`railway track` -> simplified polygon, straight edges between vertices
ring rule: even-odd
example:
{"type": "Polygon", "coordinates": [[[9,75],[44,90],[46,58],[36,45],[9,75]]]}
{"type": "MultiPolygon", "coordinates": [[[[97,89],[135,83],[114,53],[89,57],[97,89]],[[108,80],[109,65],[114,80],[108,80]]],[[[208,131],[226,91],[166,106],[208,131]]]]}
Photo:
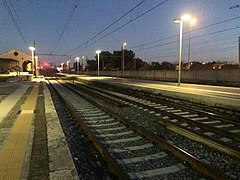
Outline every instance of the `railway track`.
{"type": "MultiPolygon", "coordinates": [[[[91,94],[89,89],[87,90],[88,97],[85,96],[86,92],[79,92],[76,87],[70,90],[58,85],[54,85],[56,89],[60,88],[62,90],[58,90],[60,94],[64,94],[64,99],[67,98],[68,106],[70,107],[74,106],[74,109],[72,113],[78,120],[80,117],[79,123],[91,139],[100,152],[102,152],[102,156],[109,160],[109,167],[115,167],[112,171],[119,175],[122,170],[123,172],[123,178],[129,178],[134,179],[134,178],[165,177],[180,177],[178,175],[203,177],[203,174],[213,178],[227,179],[235,176],[231,174],[222,173],[214,168],[210,167],[208,163],[204,162],[196,157],[170,142],[150,131],[138,126],[134,123],[130,122],[128,118],[122,117],[102,105],[104,100],[101,98],[99,93],[97,97],[102,100],[98,100],[91,94]],[[71,96],[75,96],[68,98],[65,96],[71,96]],[[73,90],[77,95],[72,92],[73,90]]],[[[115,106],[122,109],[125,106],[129,106],[129,104],[114,97],[111,102],[107,101],[108,106],[115,106]]],[[[106,94],[104,99],[107,99],[106,94]]]]}
{"type": "Polygon", "coordinates": [[[138,97],[136,92],[134,97],[131,92],[131,95],[125,93],[113,92],[113,91],[95,87],[92,87],[81,84],[82,88],[87,88],[89,92],[91,88],[96,94],[102,94],[103,97],[107,95],[111,98],[119,98],[127,104],[135,106],[140,109],[144,109],[153,112],[157,115],[162,117],[161,122],[163,124],[173,131],[192,139],[200,142],[213,148],[237,159],[240,160],[240,123],[237,119],[233,119],[227,116],[223,116],[210,112],[199,110],[196,108],[189,108],[183,105],[179,105],[158,99],[141,95],[139,95],[143,97],[138,97]]]}
{"type": "MultiPolygon", "coordinates": [[[[125,89],[123,90],[124,94],[116,92],[118,88],[107,87],[109,86],[105,84],[103,89],[96,88],[96,84],[94,83],[95,93],[100,93],[104,96],[114,97],[114,99],[118,98],[122,103],[126,103],[131,106],[135,107],[141,111],[146,111],[155,115],[159,117],[156,123],[158,124],[159,122],[165,125],[169,129],[181,135],[191,139],[209,147],[218,153],[214,155],[214,160],[208,157],[207,155],[203,156],[202,154],[190,149],[189,147],[184,147],[189,152],[194,152],[195,155],[210,164],[222,164],[219,166],[226,166],[226,169],[221,171],[228,173],[229,170],[231,174],[235,174],[231,177],[238,177],[240,176],[238,172],[239,170],[239,143],[236,131],[236,138],[234,135],[226,136],[230,138],[228,139],[223,136],[228,134],[228,132],[223,133],[221,128],[218,129],[213,127],[204,127],[207,125],[201,125],[200,122],[191,124],[190,118],[191,116],[182,117],[179,115],[186,114],[185,112],[178,115],[168,112],[175,109],[180,107],[186,111],[188,110],[192,113],[199,113],[200,118],[212,117],[209,121],[216,121],[216,119],[225,119],[228,123],[232,120],[227,116],[223,117],[220,115],[212,112],[208,112],[205,110],[197,110],[197,108],[193,108],[191,109],[186,106],[174,105],[177,103],[170,103],[167,101],[162,102],[162,100],[144,95],[140,91],[140,96],[136,91],[130,92],[131,96],[126,94],[128,90],[125,89]],[[188,122],[190,121],[189,125],[185,122],[179,124],[179,120],[184,120],[188,122]],[[106,87],[110,88],[110,96],[108,91],[105,89],[106,87]],[[231,166],[238,167],[231,171],[231,166]],[[139,97],[132,97],[133,94],[139,97]],[[159,104],[160,100],[164,105],[159,104]],[[200,127],[196,125],[200,124],[200,127]],[[202,117],[205,115],[206,117],[202,117]]],[[[238,130],[237,122],[238,123],[236,116],[233,116],[234,123],[236,122],[235,128],[238,130]]],[[[161,136],[163,134],[158,132],[158,130],[152,129],[152,131],[157,133],[161,136]]],[[[147,129],[146,122],[144,122],[140,125],[147,129]]],[[[182,144],[178,142],[174,142],[177,146],[182,147],[182,144]]],[[[175,137],[169,140],[174,141],[175,137]]],[[[83,84],[81,84],[81,88],[84,88],[83,84]]],[[[200,144],[198,148],[203,148],[200,144]]],[[[86,90],[89,94],[90,89],[86,90]]],[[[168,139],[168,136],[164,136],[168,139]]],[[[149,118],[148,121],[151,122],[149,118]]]]}

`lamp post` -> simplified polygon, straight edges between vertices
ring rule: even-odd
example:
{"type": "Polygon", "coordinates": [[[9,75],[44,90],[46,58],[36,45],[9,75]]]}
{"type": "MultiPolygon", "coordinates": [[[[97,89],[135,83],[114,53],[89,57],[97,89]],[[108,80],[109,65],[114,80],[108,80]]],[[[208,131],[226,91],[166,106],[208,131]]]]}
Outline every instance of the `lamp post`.
{"type": "Polygon", "coordinates": [[[62,70],[62,74],[64,70],[64,63],[65,62],[61,63],[62,70]]]}
{"type": "Polygon", "coordinates": [[[79,59],[81,58],[77,57],[76,57],[75,61],[76,59],[76,67],[77,73],[75,74],[79,74],[79,59]]]}
{"type": "Polygon", "coordinates": [[[124,77],[125,63],[125,47],[127,44],[125,41],[122,46],[122,67],[123,75],[124,77]]]}
{"type": "Polygon", "coordinates": [[[83,72],[83,61],[85,58],[85,56],[82,56],[82,65],[81,68],[83,72]]]}
{"type": "Polygon", "coordinates": [[[179,53],[179,60],[178,75],[178,86],[180,86],[181,76],[181,69],[182,53],[182,33],[183,21],[187,21],[191,19],[191,16],[187,14],[183,15],[180,19],[175,19],[174,22],[176,23],[180,23],[180,38],[179,53]]]}
{"type": "Polygon", "coordinates": [[[35,47],[30,46],[29,49],[31,50],[32,58],[33,74],[35,78],[35,64],[34,60],[35,62],[34,55],[35,47]]]}
{"type": "Polygon", "coordinates": [[[39,66],[38,60],[38,56],[35,56],[35,76],[37,77],[39,74],[39,69],[38,64],[39,66]]]}
{"type": "Polygon", "coordinates": [[[98,61],[97,73],[99,77],[99,56],[101,55],[99,55],[101,52],[101,50],[97,50],[96,52],[98,61]]]}
{"type": "Polygon", "coordinates": [[[69,75],[70,64],[70,60],[68,60],[67,63],[67,72],[69,75]]]}
{"type": "Polygon", "coordinates": [[[239,54],[239,59],[238,63],[240,64],[240,35],[238,38],[238,42],[239,54]]]}

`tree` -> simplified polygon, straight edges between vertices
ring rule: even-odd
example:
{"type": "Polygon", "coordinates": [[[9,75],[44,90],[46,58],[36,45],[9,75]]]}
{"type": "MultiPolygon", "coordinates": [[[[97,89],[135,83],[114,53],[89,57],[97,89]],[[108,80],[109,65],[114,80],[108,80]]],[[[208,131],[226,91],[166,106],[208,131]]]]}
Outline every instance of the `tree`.
{"type": "Polygon", "coordinates": [[[161,68],[160,69],[172,70],[175,69],[175,65],[169,62],[163,61],[161,64],[161,68]]]}
{"type": "MultiPolygon", "coordinates": [[[[169,62],[164,61],[160,64],[159,62],[154,62],[148,63],[139,58],[135,58],[135,53],[131,50],[124,50],[124,58],[125,70],[146,70],[153,69],[151,70],[170,69],[175,69],[175,65],[169,62]]],[[[100,71],[107,70],[117,70],[117,69],[121,70],[122,68],[122,50],[116,50],[111,53],[108,51],[102,51],[99,56],[99,67],[100,71]]],[[[97,63],[98,59],[96,54],[95,59],[96,60],[88,60],[87,58],[86,63],[87,61],[86,69],[91,71],[97,70],[97,63]]]]}
{"type": "Polygon", "coordinates": [[[161,66],[159,62],[151,62],[150,66],[152,67],[149,67],[153,70],[157,70],[161,69],[161,66]]]}
{"type": "MultiPolygon", "coordinates": [[[[133,70],[134,68],[134,63],[135,53],[131,50],[124,50],[124,60],[125,68],[123,69],[128,70],[133,70]]],[[[122,69],[122,50],[117,50],[119,51],[114,51],[113,54],[113,62],[115,63],[114,66],[116,68],[122,69]]]]}
{"type": "Polygon", "coordinates": [[[114,69],[119,69],[120,71],[121,67],[121,58],[122,52],[120,51],[113,51],[113,54],[112,61],[114,69]]]}
{"type": "Polygon", "coordinates": [[[151,66],[150,67],[150,63],[149,65],[148,63],[143,61],[143,60],[139,58],[135,58],[136,70],[149,70],[151,66]]]}
{"type": "Polygon", "coordinates": [[[95,60],[91,60],[87,59],[86,61],[87,65],[86,66],[86,70],[91,71],[96,71],[97,69],[97,61],[95,60]]]}
{"type": "MultiPolygon", "coordinates": [[[[107,68],[107,67],[109,68],[111,67],[111,63],[112,55],[109,51],[102,51],[99,56],[99,67],[100,71],[107,70],[110,70],[108,69],[107,68]]],[[[97,62],[98,58],[97,60],[97,54],[95,57],[97,62]]]]}
{"type": "Polygon", "coordinates": [[[125,69],[128,70],[134,70],[134,66],[135,54],[132,50],[124,50],[126,52],[124,54],[125,58],[124,56],[125,65],[125,69]]]}

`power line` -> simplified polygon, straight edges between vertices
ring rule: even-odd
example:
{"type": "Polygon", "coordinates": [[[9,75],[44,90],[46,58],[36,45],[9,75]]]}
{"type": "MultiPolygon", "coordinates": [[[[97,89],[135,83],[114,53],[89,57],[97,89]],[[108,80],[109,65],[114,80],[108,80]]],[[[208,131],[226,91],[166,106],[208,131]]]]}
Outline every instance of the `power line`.
{"type": "MultiPolygon", "coordinates": [[[[129,49],[134,49],[138,47],[143,47],[147,45],[156,43],[166,40],[171,39],[177,37],[179,37],[179,34],[175,34],[177,35],[173,35],[159,40],[156,40],[145,43],[133,46],[134,47],[129,47],[129,49]]],[[[201,27],[197,29],[195,29],[190,31],[191,33],[197,31],[207,28],[218,25],[224,23],[235,20],[240,18],[240,16],[239,16],[225,20],[214,23],[203,27],[201,27]]],[[[182,34],[186,34],[190,32],[188,31],[189,32],[185,32],[182,34]]],[[[143,49],[145,49],[144,47],[143,49]]]]}
{"type": "MultiPolygon", "coordinates": [[[[168,0],[166,0],[162,2],[150,9],[146,11],[139,16],[135,18],[134,19],[129,21],[121,26],[112,31],[99,39],[90,44],[90,45],[94,44],[110,35],[121,29],[132,22],[133,21],[134,21],[140,17],[144,15],[152,10],[166,2],[168,0]]],[[[223,23],[227,23],[226,22],[234,20],[240,18],[240,16],[237,16],[239,17],[235,17],[227,20],[222,21],[212,24],[205,26],[201,28],[196,29],[191,31],[192,32],[207,28],[223,23]]],[[[168,38],[162,39],[158,41],[152,41],[155,43],[160,41],[165,40],[179,36],[180,35],[173,35],[168,38]]],[[[152,44],[150,43],[145,43],[140,45],[134,46],[136,47],[143,46],[147,44],[152,44]]],[[[144,48],[141,50],[146,49],[151,49],[152,47],[150,48],[144,48]]],[[[158,45],[157,46],[153,46],[153,47],[157,47],[162,45],[158,45]]],[[[184,32],[186,33],[182,33],[185,34],[189,32],[184,32]]],[[[79,51],[80,51],[84,49],[80,49],[79,51]]],[[[176,43],[174,42],[176,41],[172,42],[172,43],[176,43]]],[[[168,44],[170,44],[169,42],[168,44]]],[[[131,50],[131,47],[130,48],[131,50]]]]}
{"type": "Polygon", "coordinates": [[[11,9],[5,0],[2,0],[3,4],[12,20],[13,23],[18,32],[25,43],[27,45],[28,45],[26,40],[22,32],[20,27],[15,18],[11,10],[11,9]]]}
{"type": "MultiPolygon", "coordinates": [[[[223,47],[216,49],[210,49],[213,47],[215,48],[216,46],[217,45],[214,45],[210,46],[206,46],[207,49],[199,48],[192,48],[192,53],[194,53],[196,55],[200,53],[203,54],[201,53],[207,54],[215,52],[219,52],[236,50],[236,46],[227,47],[223,47]],[[201,49],[200,51],[197,49],[201,49]]],[[[148,57],[151,58],[155,58],[160,57],[164,58],[177,57],[178,53],[176,50],[176,52],[172,52],[165,54],[165,52],[168,50],[164,50],[164,53],[163,55],[148,57]]],[[[205,34],[200,36],[194,37],[192,38],[198,38],[203,37],[209,35],[220,33],[233,30],[235,29],[239,29],[240,27],[234,27],[236,28],[231,28],[227,30],[222,30],[211,33],[205,34]]],[[[163,46],[169,45],[170,44],[179,43],[179,41],[173,41],[171,42],[159,45],[152,46],[144,49],[144,50],[153,48],[163,46]]],[[[187,52],[188,51],[183,51],[183,54],[187,52]]],[[[187,38],[186,38],[182,40],[187,40],[187,38]]],[[[171,49],[167,49],[169,50],[173,49],[172,47],[171,49]]],[[[209,44],[207,43],[206,43],[204,44],[209,44]]],[[[141,50],[142,49],[138,50],[141,51],[141,50]]]]}
{"type": "Polygon", "coordinates": [[[68,26],[77,8],[80,1],[81,0],[78,0],[76,4],[75,4],[73,8],[70,12],[68,17],[66,21],[62,31],[61,32],[55,45],[52,51],[51,50],[51,54],[53,54],[60,42],[62,38],[64,33],[68,26]]]}
{"type": "Polygon", "coordinates": [[[18,15],[15,9],[11,0],[8,0],[8,1],[10,4],[11,8],[12,8],[16,18],[17,18],[17,20],[20,26],[21,24],[21,23],[18,15]]]}
{"type": "MultiPolygon", "coordinates": [[[[228,51],[226,50],[231,51],[235,50],[238,48],[236,46],[226,47],[226,40],[228,43],[229,44],[233,45],[236,41],[235,39],[237,34],[239,33],[235,34],[231,34],[230,36],[223,36],[214,40],[208,40],[201,43],[197,43],[196,45],[199,46],[200,44],[200,47],[198,47],[194,46],[191,51],[196,55],[196,54],[203,53],[208,54],[206,53],[214,52],[219,51],[217,52],[228,51]],[[225,46],[225,47],[215,48],[220,46],[222,45],[225,46]],[[201,45],[204,45],[204,47],[201,47],[201,45]],[[214,48],[216,49],[211,49],[214,48]]],[[[171,52],[175,49],[173,47],[169,48],[159,49],[158,52],[162,52],[162,53],[148,58],[155,58],[159,57],[164,58],[175,57],[179,54],[178,53],[177,51],[173,52],[171,52]]],[[[211,33],[200,35],[192,38],[199,38],[207,36],[214,34],[221,33],[228,31],[233,31],[231,30],[239,29],[240,27],[236,26],[238,27],[233,27],[228,29],[217,31],[211,33]]],[[[171,42],[159,45],[152,46],[144,49],[148,49],[161,46],[166,46],[172,44],[176,44],[180,42],[178,41],[173,41],[171,42]]],[[[185,50],[184,52],[183,50],[183,54],[187,53],[187,50],[185,50]]],[[[183,41],[188,40],[188,38],[184,38],[183,41]]],[[[140,52],[143,49],[139,49],[140,52]]]]}
{"type": "MultiPolygon", "coordinates": [[[[124,24],[119,27],[118,27],[109,33],[108,33],[102,37],[98,39],[89,45],[92,45],[103,39],[112,34],[123,28],[129,24],[133,22],[138,19],[147,14],[158,7],[162,5],[169,0],[165,0],[161,2],[156,5],[148,10],[139,15],[133,19],[130,20],[124,24]]],[[[86,48],[86,47],[84,48],[79,50],[78,52],[81,51],[86,48]]],[[[84,43],[81,47],[84,45],[85,45],[84,43]]]]}
{"type": "MultiPolygon", "coordinates": [[[[142,16],[149,12],[160,5],[166,2],[168,0],[166,0],[157,5],[134,18],[135,19],[132,19],[126,23],[115,29],[109,33],[89,44],[88,43],[93,40],[108,28],[111,24],[107,27],[105,28],[90,39],[84,43],[78,46],[70,51],[67,52],[67,54],[70,52],[74,51],[83,46],[86,45],[86,47],[79,50],[78,52],[82,50],[87,48],[89,46],[96,43],[101,40],[112,34],[121,29],[132,22],[136,20],[142,16]]],[[[224,23],[235,20],[240,18],[240,16],[221,21],[196,29],[192,30],[191,32],[199,31],[200,30],[218,25],[224,23]]],[[[143,47],[147,45],[155,43],[169,39],[179,36],[179,33],[178,35],[174,35],[160,40],[149,42],[139,45],[133,47],[131,48],[135,48],[143,46],[143,47]]],[[[219,33],[236,29],[240,28],[238,27],[235,28],[227,29],[207,34],[194,37],[191,38],[193,39],[211,35],[219,33]]],[[[166,44],[161,44],[159,45],[146,48],[142,48],[141,50],[149,49],[152,48],[165,45],[170,45],[168,44],[179,42],[177,41],[173,41],[166,44]]],[[[186,32],[184,34],[188,33],[190,32],[186,32]]],[[[138,7],[137,5],[136,7],[138,7]]]]}
{"type": "MultiPolygon", "coordinates": [[[[191,39],[194,39],[202,37],[209,36],[215,34],[221,33],[234,30],[239,29],[240,27],[236,26],[237,27],[234,27],[227,29],[217,31],[201,35],[197,36],[191,37],[191,39]]],[[[174,40],[176,41],[172,41],[167,43],[155,45],[147,47],[135,46],[136,47],[140,47],[140,48],[135,50],[135,51],[139,51],[146,50],[154,48],[168,45],[177,43],[180,41],[178,40],[174,40]]],[[[187,38],[184,38],[183,41],[187,40],[187,38]]]]}
{"type": "MultiPolygon", "coordinates": [[[[222,41],[225,40],[224,41],[232,40],[229,42],[233,44],[234,42],[233,38],[223,38],[223,39],[217,39],[217,41],[206,41],[206,42],[199,44],[200,43],[196,44],[199,45],[204,44],[205,45],[204,48],[202,47],[196,47],[191,49],[192,53],[197,54],[195,53],[203,52],[204,50],[204,49],[211,50],[210,48],[214,47],[215,49],[216,45],[220,45],[224,44],[223,43],[222,41]],[[213,43],[211,42],[215,42],[215,44],[209,45],[209,43],[213,43]],[[221,40],[221,44],[218,41],[220,41],[221,40]],[[207,47],[206,45],[207,43],[208,45],[207,47]]],[[[178,52],[174,50],[175,49],[173,48],[169,48],[167,49],[163,49],[157,50],[159,51],[157,52],[162,54],[157,54],[154,56],[149,57],[149,58],[166,57],[174,57],[178,55],[178,52]],[[174,51],[173,53],[173,49],[174,51]]],[[[184,53],[183,54],[187,53],[188,51],[186,50],[182,52],[184,53]]],[[[233,48],[233,46],[230,47],[233,48]]],[[[227,47],[222,47],[225,48],[227,47]]],[[[235,48],[236,50],[236,47],[235,48]]],[[[224,43],[225,44],[225,42],[224,43]]]]}
{"type": "MultiPolygon", "coordinates": [[[[197,56],[198,54],[203,55],[204,52],[204,55],[207,54],[215,52],[220,52],[234,50],[237,48],[234,46],[229,46],[231,47],[226,47],[211,49],[202,50],[200,51],[197,49],[196,48],[192,49],[192,52],[197,56]]],[[[149,57],[150,58],[162,58],[167,57],[165,58],[170,57],[177,57],[178,53],[177,52],[173,52],[171,53],[170,53],[162,55],[157,55],[149,57]]],[[[185,53],[187,53],[187,51],[183,51],[183,55],[185,53]]],[[[216,46],[211,46],[214,47],[216,46]]]]}
{"type": "Polygon", "coordinates": [[[70,50],[67,52],[65,53],[67,54],[76,50],[80,48],[85,45],[86,45],[91,41],[104,32],[115,24],[131,12],[141,5],[145,0],[143,0],[131,9],[121,16],[116,20],[105,28],[103,29],[98,33],[93,36],[85,42],[84,43],[79,45],[75,48],[71,50],[70,50]]]}
{"type": "Polygon", "coordinates": [[[106,35],[102,37],[96,41],[93,43],[95,43],[103,39],[119,30],[123,28],[134,21],[145,15],[155,9],[163,4],[169,0],[166,0],[162,2],[151,8],[138,16],[133,19],[132,19],[121,26],[112,31],[106,35]]]}

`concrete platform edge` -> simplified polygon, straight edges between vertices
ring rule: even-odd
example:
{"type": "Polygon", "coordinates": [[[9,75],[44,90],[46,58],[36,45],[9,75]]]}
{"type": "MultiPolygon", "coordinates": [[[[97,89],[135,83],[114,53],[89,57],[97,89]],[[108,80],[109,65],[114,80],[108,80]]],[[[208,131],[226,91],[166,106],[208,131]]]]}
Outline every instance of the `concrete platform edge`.
{"type": "Polygon", "coordinates": [[[45,113],[47,121],[47,132],[48,140],[49,162],[49,172],[50,180],[61,179],[78,179],[78,175],[68,147],[67,144],[62,128],[60,124],[58,116],[54,107],[54,105],[49,91],[45,83],[44,85],[45,109],[45,113]]]}

